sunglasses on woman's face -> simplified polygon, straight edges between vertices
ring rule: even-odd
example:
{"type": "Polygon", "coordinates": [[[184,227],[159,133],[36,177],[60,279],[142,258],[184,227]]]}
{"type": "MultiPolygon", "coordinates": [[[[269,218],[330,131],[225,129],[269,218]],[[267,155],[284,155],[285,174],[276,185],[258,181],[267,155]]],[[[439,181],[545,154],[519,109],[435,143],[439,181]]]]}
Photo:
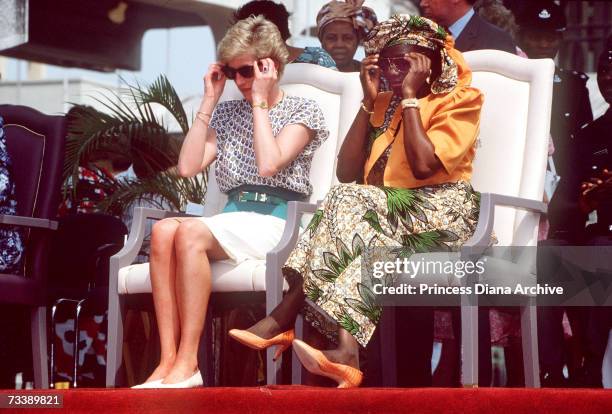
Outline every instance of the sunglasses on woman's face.
{"type": "Polygon", "coordinates": [[[231,80],[235,79],[237,74],[240,74],[244,78],[252,78],[254,75],[254,69],[252,65],[245,65],[238,68],[233,68],[228,65],[224,65],[221,70],[226,77],[231,80]]]}
{"type": "Polygon", "coordinates": [[[392,58],[379,58],[379,65],[382,71],[387,72],[391,72],[391,71],[399,73],[407,72],[410,68],[410,62],[403,57],[396,57],[392,58]]]}

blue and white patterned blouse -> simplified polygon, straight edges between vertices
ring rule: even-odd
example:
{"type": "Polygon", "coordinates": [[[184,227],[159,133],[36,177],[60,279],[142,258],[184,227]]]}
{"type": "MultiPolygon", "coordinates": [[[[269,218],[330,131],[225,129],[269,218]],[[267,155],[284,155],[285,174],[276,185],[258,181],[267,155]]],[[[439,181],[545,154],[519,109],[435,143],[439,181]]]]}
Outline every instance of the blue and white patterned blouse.
{"type": "Polygon", "coordinates": [[[303,53],[290,63],[307,63],[314,64],[325,67],[333,69],[337,69],[335,62],[329,53],[321,47],[312,47],[308,46],[304,48],[303,53]]]}
{"type": "Polygon", "coordinates": [[[225,193],[242,185],[262,185],[280,188],[308,195],[312,193],[312,186],[309,181],[309,173],[315,150],[330,136],[322,110],[314,100],[301,97],[285,95],[281,101],[268,111],[273,134],[276,138],[284,126],[295,124],[301,124],[315,132],[315,136],[293,162],[272,177],[260,177],[256,163],[253,142],[253,111],[249,102],[244,99],[221,102],[217,105],[210,122],[210,127],[216,131],[217,139],[216,177],[220,190],[225,193]]]}
{"type": "MultiPolygon", "coordinates": [[[[3,127],[4,121],[0,115],[0,214],[12,215],[16,215],[16,203],[14,184],[11,178],[11,163],[7,149],[5,133],[3,127]]],[[[18,266],[23,250],[23,246],[20,233],[13,226],[0,225],[0,272],[5,273],[13,273],[18,270],[18,266]]]]}

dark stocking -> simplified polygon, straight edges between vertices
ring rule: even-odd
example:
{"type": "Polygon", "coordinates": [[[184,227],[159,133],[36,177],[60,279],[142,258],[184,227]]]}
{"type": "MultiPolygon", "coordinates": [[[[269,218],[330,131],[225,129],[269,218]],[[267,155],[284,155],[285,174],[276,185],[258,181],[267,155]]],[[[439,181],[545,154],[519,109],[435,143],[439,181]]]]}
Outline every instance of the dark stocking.
{"type": "Polygon", "coordinates": [[[272,310],[271,314],[266,317],[248,329],[248,331],[262,338],[267,339],[277,335],[282,332],[292,328],[295,322],[296,317],[304,303],[303,279],[301,275],[291,269],[284,268],[283,272],[289,284],[289,289],[277,307],[272,310]]]}

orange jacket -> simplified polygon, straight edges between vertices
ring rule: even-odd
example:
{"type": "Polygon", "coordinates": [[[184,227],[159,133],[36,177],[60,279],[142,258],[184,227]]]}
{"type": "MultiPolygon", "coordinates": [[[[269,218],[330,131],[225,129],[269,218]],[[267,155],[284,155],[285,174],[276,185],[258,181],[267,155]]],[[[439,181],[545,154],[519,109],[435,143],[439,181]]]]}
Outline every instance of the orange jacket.
{"type": "MultiPolygon", "coordinates": [[[[480,112],[483,102],[483,95],[478,89],[471,87],[471,72],[460,52],[453,48],[448,53],[458,66],[458,84],[450,93],[437,95],[431,94],[419,100],[421,118],[424,129],[435,148],[435,152],[444,167],[429,178],[422,180],[415,178],[405,155],[403,125],[400,124],[402,113],[401,105],[398,106],[387,130],[375,140],[364,168],[364,179],[366,183],[370,170],[389,145],[391,145],[391,151],[384,171],[384,185],[389,187],[412,188],[448,182],[470,181],[472,172],[472,163],[475,153],[475,145],[479,129],[480,112]]],[[[372,127],[379,127],[383,124],[385,112],[392,98],[392,92],[379,93],[374,105],[374,112],[369,119],[372,127]]]]}

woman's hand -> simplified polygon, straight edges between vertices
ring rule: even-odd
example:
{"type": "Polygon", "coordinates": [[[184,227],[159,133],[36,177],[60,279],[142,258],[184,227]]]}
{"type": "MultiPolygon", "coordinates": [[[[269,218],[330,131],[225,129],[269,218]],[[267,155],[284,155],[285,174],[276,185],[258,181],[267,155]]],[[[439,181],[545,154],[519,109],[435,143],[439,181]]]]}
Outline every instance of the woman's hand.
{"type": "Polygon", "coordinates": [[[416,98],[418,92],[431,74],[431,60],[426,56],[422,54],[413,52],[405,54],[404,59],[410,63],[410,67],[408,72],[404,78],[402,85],[402,93],[404,98],[416,98]]]}
{"type": "Polygon", "coordinates": [[[267,102],[271,90],[278,80],[278,72],[275,64],[273,60],[269,58],[258,60],[253,62],[254,72],[254,80],[251,89],[253,101],[262,101],[267,102]],[[261,70],[258,63],[261,62],[261,70]]]}
{"type": "Polygon", "coordinates": [[[369,108],[371,108],[378,94],[380,82],[380,69],[378,65],[379,54],[375,54],[366,57],[361,63],[360,78],[363,90],[364,98],[364,104],[369,108]]]}
{"type": "Polygon", "coordinates": [[[226,77],[221,70],[222,66],[220,63],[217,62],[210,65],[208,71],[204,77],[205,89],[205,98],[212,99],[216,103],[222,95],[226,81],[226,77]]]}

